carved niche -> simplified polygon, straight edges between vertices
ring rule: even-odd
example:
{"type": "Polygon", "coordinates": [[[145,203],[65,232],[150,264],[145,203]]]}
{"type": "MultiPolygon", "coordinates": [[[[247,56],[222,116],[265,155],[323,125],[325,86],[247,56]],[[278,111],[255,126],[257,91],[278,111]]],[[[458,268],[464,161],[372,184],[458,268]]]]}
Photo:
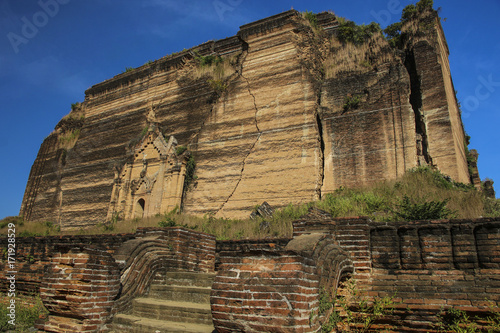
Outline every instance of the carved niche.
{"type": "Polygon", "coordinates": [[[171,135],[167,143],[157,126],[151,126],[147,133],[137,145],[132,148],[133,156],[123,167],[115,171],[114,185],[108,215],[109,221],[114,215],[118,214],[125,219],[148,217],[171,211],[176,207],[181,208],[186,165],[186,154],[176,156],[177,140],[171,135]]]}

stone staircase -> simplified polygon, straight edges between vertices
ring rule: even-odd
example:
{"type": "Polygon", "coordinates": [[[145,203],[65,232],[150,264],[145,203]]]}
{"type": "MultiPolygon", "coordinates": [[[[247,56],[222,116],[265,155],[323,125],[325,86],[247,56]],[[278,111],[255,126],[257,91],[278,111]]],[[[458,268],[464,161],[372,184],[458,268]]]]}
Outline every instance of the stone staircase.
{"type": "Polygon", "coordinates": [[[215,274],[184,272],[166,272],[168,273],[157,274],[150,287],[149,293],[143,297],[137,298],[132,301],[132,308],[130,313],[116,315],[113,321],[111,332],[140,332],[165,333],[169,332],[209,333],[214,331],[211,314],[210,301],[211,287],[215,274]]]}

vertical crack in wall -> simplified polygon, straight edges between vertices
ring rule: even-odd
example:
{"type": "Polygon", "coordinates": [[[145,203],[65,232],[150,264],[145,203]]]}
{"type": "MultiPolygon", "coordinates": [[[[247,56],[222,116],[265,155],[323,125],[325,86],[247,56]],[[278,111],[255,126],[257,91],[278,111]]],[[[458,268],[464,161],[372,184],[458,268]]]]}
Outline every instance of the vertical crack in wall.
{"type": "Polygon", "coordinates": [[[248,55],[248,45],[245,41],[241,40],[244,46],[243,51],[245,55],[240,63],[239,77],[243,79],[247,84],[247,89],[250,96],[252,97],[255,111],[254,116],[254,121],[257,132],[257,136],[243,160],[242,163],[239,178],[230,194],[220,207],[217,212],[218,213],[222,210],[232,197],[241,183],[246,166],[247,160],[251,154],[254,150],[257,143],[260,139],[262,135],[262,133],[258,125],[257,114],[258,116],[258,107],[257,107],[255,95],[252,93],[249,80],[243,75],[243,65],[248,55]]]}
{"type": "Polygon", "coordinates": [[[321,104],[321,86],[319,89],[317,105],[317,109],[315,113],[316,126],[317,128],[319,138],[320,150],[320,154],[319,158],[321,159],[318,165],[318,178],[316,188],[315,190],[317,194],[317,199],[320,200],[322,196],[322,188],[324,184],[326,159],[325,154],[325,142],[324,137],[325,133],[324,133],[322,121],[320,116],[321,104]]]}
{"type": "Polygon", "coordinates": [[[411,83],[410,88],[410,103],[415,115],[415,127],[417,135],[421,135],[421,148],[417,147],[417,155],[422,156],[428,165],[433,165],[431,156],[428,151],[428,140],[426,130],[426,126],[423,113],[422,112],[422,102],[421,79],[417,72],[414,53],[412,50],[406,52],[404,64],[409,74],[411,83]]]}

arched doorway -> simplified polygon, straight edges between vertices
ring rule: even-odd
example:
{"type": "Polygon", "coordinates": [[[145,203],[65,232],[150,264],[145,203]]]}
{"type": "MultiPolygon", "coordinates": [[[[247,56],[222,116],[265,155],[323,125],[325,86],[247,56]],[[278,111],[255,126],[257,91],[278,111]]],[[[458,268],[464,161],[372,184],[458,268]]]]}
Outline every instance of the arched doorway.
{"type": "Polygon", "coordinates": [[[135,217],[138,218],[143,218],[144,214],[145,206],[145,200],[142,198],[136,202],[135,213],[135,217]]]}

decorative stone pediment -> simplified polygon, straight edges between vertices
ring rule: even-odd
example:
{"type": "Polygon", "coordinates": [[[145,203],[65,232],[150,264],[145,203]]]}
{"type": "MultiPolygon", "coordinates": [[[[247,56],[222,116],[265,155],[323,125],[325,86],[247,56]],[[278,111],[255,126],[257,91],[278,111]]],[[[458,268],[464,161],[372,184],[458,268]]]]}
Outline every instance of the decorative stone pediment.
{"type": "Polygon", "coordinates": [[[156,124],[152,124],[145,135],[135,146],[131,147],[132,158],[115,177],[114,186],[108,218],[117,213],[121,213],[125,219],[137,217],[146,217],[167,212],[181,205],[185,172],[185,159],[176,155],[177,140],[171,135],[167,142],[156,124]]]}

